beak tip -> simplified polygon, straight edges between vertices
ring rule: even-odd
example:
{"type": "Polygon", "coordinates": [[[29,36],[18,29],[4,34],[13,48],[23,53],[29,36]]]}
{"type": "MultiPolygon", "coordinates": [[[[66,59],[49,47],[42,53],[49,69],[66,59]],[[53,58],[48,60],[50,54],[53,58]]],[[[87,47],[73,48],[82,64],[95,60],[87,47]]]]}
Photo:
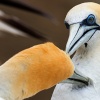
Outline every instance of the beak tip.
{"type": "Polygon", "coordinates": [[[70,47],[66,47],[66,51],[65,49],[66,53],[70,54],[68,53],[70,53],[69,48],[70,47]]]}
{"type": "Polygon", "coordinates": [[[70,56],[74,53],[73,52],[66,49],[66,54],[67,52],[70,56]]]}
{"type": "Polygon", "coordinates": [[[66,52],[67,53],[71,56],[74,52],[74,50],[70,50],[70,46],[67,45],[65,50],[66,52]]]}

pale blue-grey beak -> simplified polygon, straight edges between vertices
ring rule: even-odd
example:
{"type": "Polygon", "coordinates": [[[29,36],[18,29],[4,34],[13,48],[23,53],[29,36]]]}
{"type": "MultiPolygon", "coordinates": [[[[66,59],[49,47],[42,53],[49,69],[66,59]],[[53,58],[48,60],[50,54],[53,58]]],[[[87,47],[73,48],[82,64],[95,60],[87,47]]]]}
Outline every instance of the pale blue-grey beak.
{"type": "Polygon", "coordinates": [[[70,34],[66,47],[66,52],[70,54],[68,55],[72,55],[81,45],[83,45],[89,41],[92,36],[93,36],[96,31],[95,26],[90,26],[92,27],[87,26],[83,26],[85,25],[81,26],[80,23],[78,23],[76,24],[70,25],[70,34]]]}
{"type": "MultiPolygon", "coordinates": [[[[67,52],[70,56],[71,55],[82,45],[83,45],[88,42],[91,37],[93,36],[96,31],[96,30],[95,26],[87,27],[89,26],[85,27],[84,25],[82,26],[81,27],[80,23],[78,23],[70,25],[70,34],[66,47],[66,54],[67,52]]],[[[77,84],[81,84],[79,83],[86,85],[90,85],[91,84],[92,85],[93,84],[92,80],[84,75],[75,68],[75,70],[73,76],[68,79],[63,81],[62,83],[66,83],[77,84]]]]}

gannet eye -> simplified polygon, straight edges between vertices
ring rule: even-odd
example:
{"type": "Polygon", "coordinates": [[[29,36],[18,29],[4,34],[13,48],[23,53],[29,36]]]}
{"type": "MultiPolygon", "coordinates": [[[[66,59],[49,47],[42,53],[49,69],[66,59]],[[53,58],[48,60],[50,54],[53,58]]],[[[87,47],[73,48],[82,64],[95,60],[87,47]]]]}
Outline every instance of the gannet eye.
{"type": "Polygon", "coordinates": [[[86,22],[87,20],[87,25],[91,25],[95,24],[95,16],[92,14],[91,14],[87,17],[86,22]]]}
{"type": "Polygon", "coordinates": [[[66,21],[64,22],[67,29],[69,29],[70,26],[66,21]]]}

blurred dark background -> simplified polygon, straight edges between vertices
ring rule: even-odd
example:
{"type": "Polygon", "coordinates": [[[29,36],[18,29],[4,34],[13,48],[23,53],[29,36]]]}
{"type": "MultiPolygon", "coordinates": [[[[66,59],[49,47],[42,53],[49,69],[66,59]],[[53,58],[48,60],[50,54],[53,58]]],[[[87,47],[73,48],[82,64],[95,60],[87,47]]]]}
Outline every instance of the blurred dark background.
{"type": "MultiPolygon", "coordinates": [[[[98,0],[62,0],[51,0],[53,1],[45,0],[17,0],[19,1],[23,1],[26,3],[30,4],[30,5],[47,13],[51,16],[53,17],[51,18],[47,18],[43,16],[37,15],[39,14],[34,14],[34,13],[19,9],[9,6],[5,5],[1,3],[0,6],[0,10],[4,11],[7,14],[11,16],[15,16],[19,18],[19,19],[25,23],[30,27],[33,29],[38,30],[47,40],[48,41],[50,41],[54,43],[60,48],[64,50],[65,48],[66,43],[68,38],[69,33],[64,24],[64,20],[67,13],[72,7],[80,3],[87,2],[93,2],[100,3],[100,1],[98,0]]],[[[7,31],[3,30],[0,27],[0,62],[1,64],[5,62],[7,60],[12,56],[18,52],[24,49],[32,46],[37,44],[44,43],[45,41],[40,39],[41,38],[29,37],[25,37],[17,35],[14,35],[7,31]]],[[[32,97],[26,100],[50,100],[51,97],[53,92],[54,87],[48,90],[43,91],[32,97]]],[[[1,24],[2,20],[0,20],[0,25],[3,25],[1,24]]],[[[16,0],[11,0],[14,1],[18,1],[16,0]]],[[[8,1],[10,0],[6,0],[8,1]]]]}

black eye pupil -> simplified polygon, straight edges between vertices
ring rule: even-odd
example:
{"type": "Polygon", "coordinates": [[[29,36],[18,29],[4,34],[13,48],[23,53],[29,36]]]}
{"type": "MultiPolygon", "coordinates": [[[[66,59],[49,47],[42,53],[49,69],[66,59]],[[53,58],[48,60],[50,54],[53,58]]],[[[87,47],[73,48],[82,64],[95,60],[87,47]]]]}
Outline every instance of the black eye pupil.
{"type": "Polygon", "coordinates": [[[90,14],[87,18],[87,24],[89,25],[93,25],[95,22],[95,16],[91,14],[91,16],[90,14]]]}

